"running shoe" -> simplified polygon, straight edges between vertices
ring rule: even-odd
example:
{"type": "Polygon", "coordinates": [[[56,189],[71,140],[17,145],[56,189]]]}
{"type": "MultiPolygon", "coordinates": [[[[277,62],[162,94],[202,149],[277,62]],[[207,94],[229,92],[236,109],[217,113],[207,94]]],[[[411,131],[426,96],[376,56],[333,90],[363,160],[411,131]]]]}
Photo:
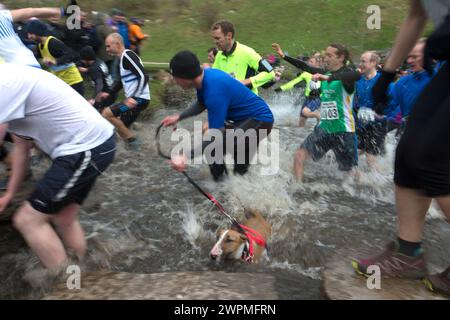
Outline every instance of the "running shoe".
{"type": "Polygon", "coordinates": [[[363,259],[355,259],[352,261],[352,265],[356,272],[367,277],[373,275],[367,272],[370,266],[378,266],[380,269],[382,277],[397,277],[406,278],[421,279],[425,277],[427,273],[427,269],[423,252],[416,257],[411,257],[398,252],[398,246],[397,242],[393,241],[388,244],[384,252],[374,257],[363,259]]]}

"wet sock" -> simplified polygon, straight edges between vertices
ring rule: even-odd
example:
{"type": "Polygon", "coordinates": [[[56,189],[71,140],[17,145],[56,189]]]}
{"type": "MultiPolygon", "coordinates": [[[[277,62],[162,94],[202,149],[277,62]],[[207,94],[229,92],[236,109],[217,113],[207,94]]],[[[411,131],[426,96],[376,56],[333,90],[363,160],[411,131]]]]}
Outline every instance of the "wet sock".
{"type": "Polygon", "coordinates": [[[398,238],[397,242],[398,244],[398,252],[411,257],[418,257],[421,253],[422,255],[423,250],[421,246],[421,242],[411,242],[398,238]]]}

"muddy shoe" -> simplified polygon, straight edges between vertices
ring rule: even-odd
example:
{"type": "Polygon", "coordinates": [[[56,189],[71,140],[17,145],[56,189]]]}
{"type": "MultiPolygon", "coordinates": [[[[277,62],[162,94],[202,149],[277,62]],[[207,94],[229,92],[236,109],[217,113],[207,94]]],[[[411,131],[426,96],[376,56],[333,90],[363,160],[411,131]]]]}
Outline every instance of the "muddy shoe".
{"type": "Polygon", "coordinates": [[[396,277],[417,279],[421,279],[425,277],[427,273],[426,263],[425,262],[423,253],[416,257],[411,257],[398,252],[398,248],[397,243],[394,241],[388,244],[384,252],[377,256],[365,259],[355,259],[351,262],[353,267],[357,273],[368,277],[373,274],[367,272],[370,266],[376,266],[380,267],[381,275],[383,277],[396,277]]]}
{"type": "Polygon", "coordinates": [[[427,288],[433,292],[443,294],[449,297],[450,297],[450,265],[444,272],[437,274],[427,276],[424,280],[424,282],[427,287],[427,288]]]}

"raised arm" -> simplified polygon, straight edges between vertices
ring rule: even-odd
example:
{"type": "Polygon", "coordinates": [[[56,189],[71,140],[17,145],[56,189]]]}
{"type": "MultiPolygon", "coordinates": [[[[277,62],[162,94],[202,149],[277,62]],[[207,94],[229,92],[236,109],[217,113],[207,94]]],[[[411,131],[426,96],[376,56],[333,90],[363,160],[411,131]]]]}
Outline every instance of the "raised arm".
{"type": "Polygon", "coordinates": [[[57,18],[61,18],[61,14],[62,12],[61,8],[25,8],[21,9],[11,10],[11,14],[13,22],[21,22],[26,21],[33,17],[39,18],[42,19],[57,18]]]}
{"type": "Polygon", "coordinates": [[[322,74],[326,74],[326,70],[319,68],[313,67],[303,61],[294,58],[287,55],[281,48],[279,44],[275,43],[272,44],[272,49],[283,59],[298,68],[309,73],[314,74],[318,73],[322,74]]]}

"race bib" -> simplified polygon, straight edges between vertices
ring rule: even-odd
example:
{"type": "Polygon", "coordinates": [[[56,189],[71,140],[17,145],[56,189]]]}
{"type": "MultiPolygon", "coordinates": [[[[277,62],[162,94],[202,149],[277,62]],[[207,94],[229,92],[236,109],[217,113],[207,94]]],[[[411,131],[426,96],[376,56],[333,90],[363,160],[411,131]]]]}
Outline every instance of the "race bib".
{"type": "Polygon", "coordinates": [[[335,120],[339,119],[339,115],[338,111],[337,104],[335,101],[331,101],[329,102],[322,102],[321,105],[321,119],[324,120],[335,120]]]}

